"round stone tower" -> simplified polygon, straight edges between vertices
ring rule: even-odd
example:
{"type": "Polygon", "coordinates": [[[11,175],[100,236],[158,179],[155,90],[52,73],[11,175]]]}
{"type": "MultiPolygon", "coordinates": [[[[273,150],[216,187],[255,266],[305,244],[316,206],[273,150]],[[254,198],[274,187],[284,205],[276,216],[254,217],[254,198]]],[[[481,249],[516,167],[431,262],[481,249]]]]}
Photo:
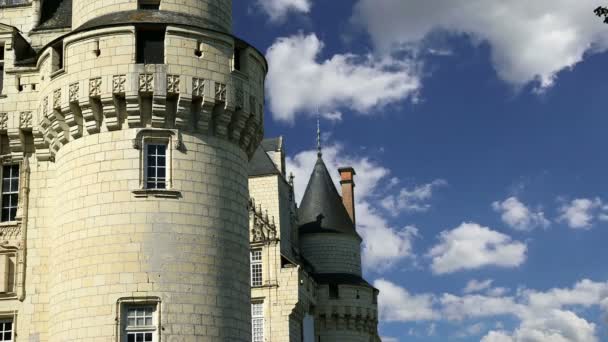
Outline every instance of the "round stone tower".
{"type": "Polygon", "coordinates": [[[39,110],[33,117],[40,124],[32,130],[38,160],[54,160],[55,178],[51,180],[55,207],[50,239],[49,341],[158,341],[162,335],[162,341],[251,341],[250,309],[247,163],[263,137],[264,83],[267,67],[264,57],[255,49],[231,35],[231,0],[72,0],[72,31],[48,44],[39,54],[38,63],[41,73],[39,110]]]}
{"type": "Polygon", "coordinates": [[[378,318],[377,311],[377,290],[362,278],[360,245],[362,240],[356,231],[354,223],[349,214],[338,192],[326,167],[319,148],[318,157],[298,211],[300,241],[302,254],[313,268],[313,277],[318,285],[317,298],[317,305],[315,309],[315,321],[316,335],[324,342],[376,342],[380,340],[377,331],[378,318]]]}

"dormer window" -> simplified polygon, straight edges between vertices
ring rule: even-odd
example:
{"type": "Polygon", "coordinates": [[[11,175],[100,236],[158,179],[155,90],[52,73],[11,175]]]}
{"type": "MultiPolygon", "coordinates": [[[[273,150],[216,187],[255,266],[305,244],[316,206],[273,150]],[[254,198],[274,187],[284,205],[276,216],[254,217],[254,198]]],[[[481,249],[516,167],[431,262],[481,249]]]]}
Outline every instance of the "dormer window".
{"type": "Polygon", "coordinates": [[[160,8],[160,0],[139,0],[138,3],[138,5],[139,9],[150,10],[159,10],[160,8]]]}

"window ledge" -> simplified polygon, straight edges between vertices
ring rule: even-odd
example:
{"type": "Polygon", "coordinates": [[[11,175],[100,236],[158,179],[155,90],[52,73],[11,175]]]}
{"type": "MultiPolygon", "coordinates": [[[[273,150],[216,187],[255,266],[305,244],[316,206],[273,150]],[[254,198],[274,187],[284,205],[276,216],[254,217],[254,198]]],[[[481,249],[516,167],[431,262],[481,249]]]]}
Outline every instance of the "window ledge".
{"type": "Polygon", "coordinates": [[[10,227],[17,226],[19,225],[19,221],[13,220],[15,221],[0,222],[0,228],[6,227],[10,227]]]}
{"type": "Polygon", "coordinates": [[[167,189],[139,189],[132,191],[136,198],[146,198],[150,197],[161,198],[175,198],[173,199],[181,198],[182,196],[180,191],[167,189]]]}

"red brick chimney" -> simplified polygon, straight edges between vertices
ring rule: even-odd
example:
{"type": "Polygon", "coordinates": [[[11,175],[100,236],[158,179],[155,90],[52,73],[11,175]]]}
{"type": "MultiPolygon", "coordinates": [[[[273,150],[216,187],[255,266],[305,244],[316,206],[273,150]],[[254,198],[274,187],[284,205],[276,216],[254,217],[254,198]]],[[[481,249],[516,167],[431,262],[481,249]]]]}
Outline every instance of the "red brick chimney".
{"type": "Polygon", "coordinates": [[[345,167],[337,169],[339,170],[341,180],[340,182],[341,186],[342,198],[343,204],[347,211],[354,225],[356,223],[355,214],[355,204],[354,189],[355,185],[354,181],[354,177],[356,174],[355,170],[351,167],[345,167]]]}

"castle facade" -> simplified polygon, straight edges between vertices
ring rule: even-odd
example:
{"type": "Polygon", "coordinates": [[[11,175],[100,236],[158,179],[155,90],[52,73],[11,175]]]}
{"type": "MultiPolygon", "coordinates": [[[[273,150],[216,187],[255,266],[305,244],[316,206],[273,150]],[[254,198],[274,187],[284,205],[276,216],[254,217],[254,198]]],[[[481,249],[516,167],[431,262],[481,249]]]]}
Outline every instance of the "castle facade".
{"type": "MultiPolygon", "coordinates": [[[[348,210],[348,193],[340,197],[332,183],[322,188],[313,184],[328,182],[321,156],[299,209],[294,202],[293,187],[285,177],[282,139],[264,140],[264,81],[268,66],[262,54],[232,33],[232,0],[0,0],[0,178],[0,341],[123,341],[127,342],[250,341],[377,341],[376,290],[361,278],[360,239],[354,227],[354,209],[348,210]],[[258,170],[274,166],[273,173],[258,170]],[[260,162],[260,157],[267,157],[271,164],[260,162]]],[[[344,169],[342,183],[348,185],[353,171],[344,169]]]]}

